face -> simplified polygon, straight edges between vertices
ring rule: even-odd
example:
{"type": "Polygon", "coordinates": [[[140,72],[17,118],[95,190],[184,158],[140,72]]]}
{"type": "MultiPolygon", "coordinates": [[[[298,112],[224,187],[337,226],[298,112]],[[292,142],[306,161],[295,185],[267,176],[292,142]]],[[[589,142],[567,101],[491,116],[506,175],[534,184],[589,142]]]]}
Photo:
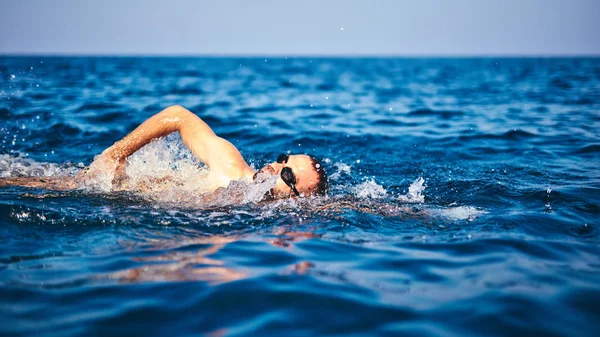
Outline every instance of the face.
{"type": "Polygon", "coordinates": [[[308,195],[312,191],[314,190],[318,182],[318,175],[312,165],[312,161],[308,155],[290,155],[287,162],[281,163],[274,162],[267,165],[260,170],[259,173],[267,173],[278,176],[275,187],[272,189],[274,196],[279,198],[284,197],[289,197],[295,195],[291,187],[289,186],[282,180],[281,175],[282,170],[286,167],[292,170],[292,172],[296,180],[296,188],[300,194],[308,195]]]}

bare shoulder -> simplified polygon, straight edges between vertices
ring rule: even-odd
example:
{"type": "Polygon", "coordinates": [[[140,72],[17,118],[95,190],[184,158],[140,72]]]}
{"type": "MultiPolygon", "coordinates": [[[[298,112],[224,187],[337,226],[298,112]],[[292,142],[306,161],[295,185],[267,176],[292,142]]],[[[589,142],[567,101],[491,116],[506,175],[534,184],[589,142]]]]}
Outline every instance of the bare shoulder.
{"type": "Polygon", "coordinates": [[[210,144],[211,150],[209,155],[210,157],[209,161],[210,161],[209,167],[213,170],[218,170],[233,179],[239,179],[248,174],[252,175],[254,171],[250,167],[247,163],[238,149],[229,141],[221,137],[217,136],[210,140],[210,144]]]}

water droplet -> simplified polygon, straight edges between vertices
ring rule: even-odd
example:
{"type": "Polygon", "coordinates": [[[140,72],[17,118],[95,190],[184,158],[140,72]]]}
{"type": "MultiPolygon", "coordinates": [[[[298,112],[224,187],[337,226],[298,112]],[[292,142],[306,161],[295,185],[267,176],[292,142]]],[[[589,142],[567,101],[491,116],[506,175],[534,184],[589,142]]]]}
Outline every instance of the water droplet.
{"type": "Polygon", "coordinates": [[[10,77],[11,81],[13,78],[14,80],[16,76],[13,74],[11,74],[10,77]]]}
{"type": "Polygon", "coordinates": [[[327,100],[330,98],[327,96],[324,98],[327,100]]]}
{"type": "Polygon", "coordinates": [[[341,27],[340,30],[343,31],[344,29],[344,27],[341,27]]]}

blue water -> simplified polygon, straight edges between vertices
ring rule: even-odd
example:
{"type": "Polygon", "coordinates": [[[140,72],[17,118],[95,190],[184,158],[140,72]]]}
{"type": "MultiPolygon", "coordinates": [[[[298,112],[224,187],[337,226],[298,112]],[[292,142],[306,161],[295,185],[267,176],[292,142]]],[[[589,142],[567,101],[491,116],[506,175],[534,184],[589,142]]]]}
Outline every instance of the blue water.
{"type": "MultiPolygon", "coordinates": [[[[0,335],[17,336],[199,335],[214,336],[414,335],[425,336],[598,336],[600,325],[600,59],[499,59],[133,58],[0,57],[0,177],[57,176],[74,174],[96,155],[153,114],[172,104],[181,104],[202,117],[220,135],[233,142],[256,169],[284,152],[316,154],[329,173],[332,190],[327,198],[270,202],[226,197],[210,206],[198,202],[193,193],[128,191],[115,193],[92,187],[63,192],[17,187],[0,187],[0,335]]],[[[129,175],[158,176],[165,172],[191,181],[202,169],[175,135],[155,142],[130,159],[129,175]]]]}

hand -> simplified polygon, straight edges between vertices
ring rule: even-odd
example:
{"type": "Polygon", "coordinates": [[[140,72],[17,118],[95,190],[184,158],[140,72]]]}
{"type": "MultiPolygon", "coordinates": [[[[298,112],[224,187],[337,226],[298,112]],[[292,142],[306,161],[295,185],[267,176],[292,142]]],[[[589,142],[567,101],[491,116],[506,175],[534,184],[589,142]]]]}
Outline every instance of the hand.
{"type": "Polygon", "coordinates": [[[116,160],[110,156],[105,151],[96,158],[90,165],[90,166],[81,171],[76,175],[75,179],[79,184],[88,185],[96,185],[105,186],[110,183],[110,189],[116,189],[122,186],[127,177],[125,172],[126,162],[125,160],[116,160]]]}
{"type": "Polygon", "coordinates": [[[112,185],[113,189],[122,189],[124,184],[126,183],[128,176],[127,178],[125,167],[126,169],[126,161],[122,161],[118,162],[116,167],[114,171],[114,175],[112,181],[112,185]]]}

